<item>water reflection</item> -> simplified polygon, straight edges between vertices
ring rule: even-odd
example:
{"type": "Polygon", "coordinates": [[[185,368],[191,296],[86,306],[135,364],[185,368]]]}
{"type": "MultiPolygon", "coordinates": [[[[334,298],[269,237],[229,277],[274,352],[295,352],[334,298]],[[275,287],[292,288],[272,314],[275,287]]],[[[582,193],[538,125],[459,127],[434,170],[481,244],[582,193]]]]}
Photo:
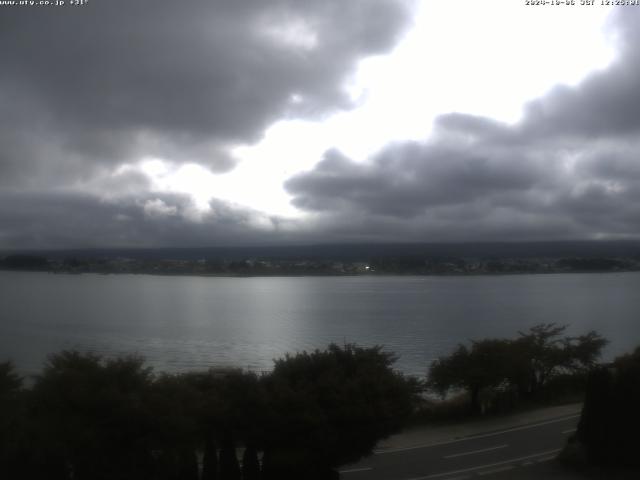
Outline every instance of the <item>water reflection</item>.
{"type": "Polygon", "coordinates": [[[445,277],[353,277],[239,278],[70,275],[0,272],[0,358],[12,358],[23,373],[38,371],[47,354],[67,347],[107,354],[136,353],[145,356],[152,365],[161,370],[176,371],[222,365],[264,370],[271,368],[272,360],[288,352],[324,347],[331,342],[354,342],[364,345],[381,344],[401,356],[396,366],[407,373],[423,374],[430,360],[469,339],[512,335],[539,322],[570,323],[569,335],[596,329],[612,342],[605,352],[610,357],[633,348],[640,340],[639,273],[445,277]]]}

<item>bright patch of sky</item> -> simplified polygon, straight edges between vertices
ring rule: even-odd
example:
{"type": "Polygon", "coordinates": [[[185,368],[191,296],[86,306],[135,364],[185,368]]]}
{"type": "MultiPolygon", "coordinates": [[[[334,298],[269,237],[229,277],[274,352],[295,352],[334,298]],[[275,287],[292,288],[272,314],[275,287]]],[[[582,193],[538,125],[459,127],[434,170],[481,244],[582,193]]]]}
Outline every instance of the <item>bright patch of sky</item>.
{"type": "Polygon", "coordinates": [[[268,39],[281,45],[292,49],[311,50],[317,46],[318,39],[312,27],[306,23],[303,19],[293,19],[289,18],[283,19],[275,18],[265,18],[258,27],[263,35],[268,39]]]}
{"type": "MultiPolygon", "coordinates": [[[[200,166],[191,163],[172,170],[157,160],[143,164],[143,171],[154,180],[158,189],[191,194],[199,207],[205,209],[209,199],[216,198],[271,214],[290,216],[300,215],[283,188],[283,182],[295,174],[312,168],[329,148],[337,148],[354,160],[363,161],[392,141],[428,139],[434,117],[444,113],[459,112],[485,116],[509,123],[517,122],[526,102],[540,96],[557,84],[575,85],[592,71],[605,68],[616,55],[606,33],[606,19],[611,9],[599,6],[526,6],[524,0],[457,0],[424,0],[417,11],[413,28],[390,54],[363,60],[345,88],[358,105],[354,110],[338,113],[318,122],[295,120],[281,121],[269,127],[260,143],[235,147],[231,152],[241,163],[229,173],[214,174],[200,166]]],[[[297,23],[278,37],[288,45],[312,49],[316,40],[304,23],[297,23]]]]}

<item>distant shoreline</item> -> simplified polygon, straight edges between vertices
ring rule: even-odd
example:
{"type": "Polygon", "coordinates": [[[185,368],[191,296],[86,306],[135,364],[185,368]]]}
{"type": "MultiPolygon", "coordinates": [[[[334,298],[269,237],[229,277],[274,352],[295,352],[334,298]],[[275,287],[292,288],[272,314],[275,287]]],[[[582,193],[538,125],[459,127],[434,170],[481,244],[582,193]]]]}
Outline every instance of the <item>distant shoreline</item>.
{"type": "Polygon", "coordinates": [[[330,278],[363,277],[373,278],[378,277],[474,277],[497,276],[544,275],[573,274],[596,274],[629,273],[640,272],[640,268],[611,270],[563,270],[492,272],[440,272],[436,273],[396,272],[344,273],[213,273],[191,272],[167,272],[145,271],[82,271],[19,269],[0,268],[0,272],[41,273],[72,276],[79,275],[102,275],[106,276],[131,275],[140,275],[164,277],[191,277],[214,278],[286,278],[319,277],[330,278]]]}
{"type": "Polygon", "coordinates": [[[70,254],[62,257],[32,254],[17,254],[0,257],[0,269],[12,271],[36,271],[73,274],[85,273],[108,274],[135,274],[222,277],[297,277],[319,276],[328,277],[397,275],[438,276],[470,276],[493,275],[621,272],[628,271],[640,271],[640,255],[615,255],[527,256],[517,255],[500,257],[495,255],[471,256],[412,254],[393,254],[347,259],[336,256],[315,256],[311,255],[290,257],[266,256],[227,257],[221,256],[205,256],[188,259],[181,259],[168,256],[163,258],[148,258],[137,256],[101,256],[95,253],[86,256],[70,254]]]}

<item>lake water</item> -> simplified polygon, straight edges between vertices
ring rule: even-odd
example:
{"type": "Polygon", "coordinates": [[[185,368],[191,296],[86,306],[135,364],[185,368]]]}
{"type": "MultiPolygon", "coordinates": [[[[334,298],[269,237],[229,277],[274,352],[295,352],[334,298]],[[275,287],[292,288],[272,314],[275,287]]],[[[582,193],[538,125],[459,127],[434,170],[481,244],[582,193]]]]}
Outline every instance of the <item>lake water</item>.
{"type": "Polygon", "coordinates": [[[607,360],[640,344],[640,273],[435,277],[323,277],[239,278],[126,275],[57,275],[44,273],[0,272],[0,360],[12,359],[23,375],[39,371],[48,354],[67,348],[108,355],[138,352],[157,370],[174,371],[233,365],[260,371],[272,368],[272,360],[286,353],[325,347],[331,342],[352,342],[365,346],[380,344],[400,357],[395,367],[407,373],[423,375],[432,359],[450,351],[458,342],[489,337],[509,337],[542,321],[569,324],[568,334],[579,334],[594,329],[611,341],[604,354],[607,360]]]}

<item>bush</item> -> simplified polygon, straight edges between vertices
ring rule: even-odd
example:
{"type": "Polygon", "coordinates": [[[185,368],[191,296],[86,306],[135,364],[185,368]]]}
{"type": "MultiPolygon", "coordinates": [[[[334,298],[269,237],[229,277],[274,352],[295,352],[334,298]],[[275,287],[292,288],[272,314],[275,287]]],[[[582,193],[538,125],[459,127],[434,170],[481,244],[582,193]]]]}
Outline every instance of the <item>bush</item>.
{"type": "Polygon", "coordinates": [[[269,403],[269,431],[273,433],[266,441],[265,448],[269,468],[279,471],[285,467],[280,463],[286,461],[286,469],[293,470],[305,468],[304,475],[352,462],[370,453],[379,440],[399,430],[412,413],[418,400],[418,383],[396,372],[391,368],[395,359],[393,355],[382,351],[381,347],[361,348],[354,345],[331,345],[324,351],[304,352],[277,360],[272,374],[265,378],[269,403]]]}
{"type": "Polygon", "coordinates": [[[598,465],[633,467],[640,467],[640,451],[638,447],[637,436],[640,429],[640,412],[638,408],[640,404],[640,346],[634,353],[617,358],[612,365],[595,370],[589,376],[584,406],[578,428],[578,438],[586,448],[587,457],[590,463],[598,465]]]}
{"type": "Polygon", "coordinates": [[[581,388],[584,384],[584,375],[593,367],[607,341],[594,331],[578,337],[561,336],[567,328],[550,323],[537,325],[515,339],[486,339],[471,342],[470,348],[461,344],[450,355],[441,357],[434,361],[429,368],[427,384],[432,391],[444,394],[453,389],[463,389],[468,392],[470,413],[481,413],[487,406],[501,410],[512,407],[518,398],[531,399],[551,398],[555,394],[568,394],[573,387],[581,388]]]}
{"type": "Polygon", "coordinates": [[[399,429],[413,411],[418,384],[391,369],[394,357],[378,348],[340,347],[331,345],[327,350],[303,353],[277,360],[273,373],[261,377],[237,371],[155,375],[140,358],[130,357],[108,360],[95,355],[67,351],[51,356],[30,390],[23,391],[11,364],[0,364],[0,469],[8,478],[78,480],[195,480],[201,476],[207,479],[241,479],[241,473],[236,456],[236,447],[246,447],[243,470],[246,480],[258,477],[258,450],[264,451],[263,478],[334,478],[332,468],[370,453],[377,441],[399,429]],[[204,456],[203,472],[198,471],[197,454],[204,456]]]}

